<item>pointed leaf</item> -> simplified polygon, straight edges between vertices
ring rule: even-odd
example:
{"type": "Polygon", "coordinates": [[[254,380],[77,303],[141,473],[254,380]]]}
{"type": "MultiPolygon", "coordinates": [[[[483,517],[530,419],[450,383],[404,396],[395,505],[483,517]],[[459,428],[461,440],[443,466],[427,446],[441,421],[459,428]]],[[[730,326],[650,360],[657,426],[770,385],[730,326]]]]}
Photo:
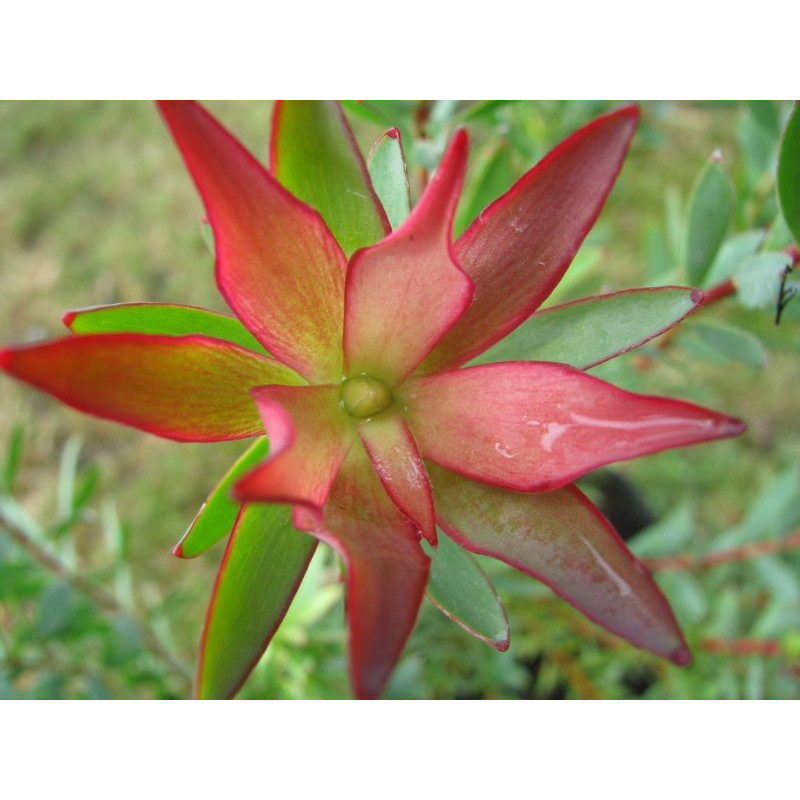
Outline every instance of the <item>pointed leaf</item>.
{"type": "Polygon", "coordinates": [[[425,551],[432,560],[427,594],[432,603],[443,613],[469,633],[500,651],[508,649],[510,637],[508,620],[504,606],[490,580],[472,555],[453,541],[440,530],[438,534],[438,547],[424,546],[425,551]]]}
{"type": "Polygon", "coordinates": [[[374,144],[369,154],[368,165],[371,178],[377,194],[385,210],[392,229],[397,229],[405,220],[411,209],[410,187],[405,158],[400,132],[397,128],[392,128],[382,135],[374,144]]]}
{"type": "Polygon", "coordinates": [[[782,212],[785,220],[794,237],[796,242],[800,243],[800,114],[798,104],[795,104],[783,135],[780,151],[778,167],[778,193],[782,212]]]}
{"type": "Polygon", "coordinates": [[[367,373],[390,384],[399,382],[415,369],[441,337],[461,315],[472,297],[472,285],[453,258],[451,239],[452,222],[465,166],[467,151],[467,134],[462,130],[455,135],[438,169],[411,215],[400,228],[376,246],[360,251],[352,258],[347,275],[344,345],[346,368],[349,374],[367,373]]]}
{"type": "Polygon", "coordinates": [[[253,386],[271,383],[298,383],[298,376],[280,363],[233,344],[201,336],[170,337],[128,333],[77,336],[0,351],[0,369],[48,393],[78,410],[180,441],[216,441],[261,435],[264,427],[249,392],[253,386]]]}
{"type": "Polygon", "coordinates": [[[472,478],[508,488],[526,491],[546,491],[560,487],[599,466],[667,449],[734,435],[745,430],[740,421],[682,401],[630,393],[573,368],[550,362],[514,362],[473,367],[412,379],[403,387],[402,400],[407,407],[407,418],[423,457],[472,478]]]}
{"type": "Polygon", "coordinates": [[[387,412],[366,421],[359,426],[360,436],[377,475],[389,496],[401,512],[414,523],[422,535],[432,544],[436,544],[433,502],[430,484],[425,467],[408,426],[400,415],[387,412]]]}
{"type": "Polygon", "coordinates": [[[240,512],[241,504],[231,498],[232,489],[236,482],[260,462],[266,458],[269,448],[268,440],[264,437],[256,440],[230,468],[205,501],[185,533],[173,550],[173,554],[181,558],[190,558],[200,555],[230,533],[240,512]]]}
{"type": "Polygon", "coordinates": [[[241,686],[263,653],[283,618],[304,575],[317,544],[314,538],[291,528],[289,506],[250,504],[243,507],[221,563],[208,612],[201,642],[196,683],[196,696],[201,699],[219,699],[232,697],[241,686]]]}
{"type": "Polygon", "coordinates": [[[482,364],[504,361],[524,360],[561,362],[582,369],[587,369],[632,349],[663,333],[676,324],[701,303],[703,294],[695,290],[676,287],[631,290],[589,298],[553,307],[536,313],[505,338],[476,358],[473,363],[482,364]]]}
{"type": "Polygon", "coordinates": [[[182,305],[151,303],[127,303],[80,309],[68,312],[63,319],[64,324],[75,334],[127,332],[176,336],[198,334],[227,341],[266,355],[265,350],[246,328],[234,317],[203,309],[182,305]]]}
{"type": "Polygon", "coordinates": [[[630,552],[608,522],[583,494],[572,486],[548,493],[518,493],[476,483],[430,464],[439,524],[455,541],[473,552],[497,558],[543,582],[592,620],[635,645],[682,665],[689,663],[691,656],[667,602],[645,568],[630,552]]]}
{"type": "Polygon", "coordinates": [[[341,342],[345,256],[319,214],[287,192],[220,124],[195,102],[162,102],[160,108],[203,199],[216,243],[216,273],[219,289],[237,316],[270,353],[311,381],[339,380],[341,376],[341,342]]]}
{"type": "Polygon", "coordinates": [[[475,299],[457,324],[449,331],[423,365],[423,371],[430,372],[464,363],[507,335],[541,305],[560,280],[599,213],[620,169],[639,116],[636,107],[626,107],[595,120],[564,141],[479,216],[456,243],[456,256],[459,263],[475,284],[475,299]]]}
{"type": "Polygon", "coordinates": [[[273,113],[271,147],[271,171],[284,187],[319,212],[348,257],[356,250],[374,244],[390,232],[388,220],[374,189],[368,171],[340,105],[333,101],[277,101],[273,113]]]}
{"type": "Polygon", "coordinates": [[[414,526],[396,509],[378,480],[363,448],[357,443],[351,450],[331,491],[330,499],[326,507],[323,527],[312,533],[327,542],[341,554],[347,566],[347,598],[346,603],[349,631],[350,669],[355,696],[359,698],[375,698],[379,696],[413,628],[428,579],[429,560],[420,547],[414,526]]]}
{"type": "Polygon", "coordinates": [[[704,167],[697,179],[689,200],[687,229],[686,260],[688,281],[695,286],[703,285],[705,277],[719,249],[732,218],[735,204],[735,194],[733,186],[720,161],[719,156],[715,154],[704,167]]]}
{"type": "Polygon", "coordinates": [[[314,515],[319,515],[341,464],[352,444],[354,433],[346,414],[339,406],[340,390],[335,386],[259,386],[252,391],[270,441],[270,454],[268,459],[239,481],[234,488],[234,497],[241,501],[291,503],[314,515]]]}

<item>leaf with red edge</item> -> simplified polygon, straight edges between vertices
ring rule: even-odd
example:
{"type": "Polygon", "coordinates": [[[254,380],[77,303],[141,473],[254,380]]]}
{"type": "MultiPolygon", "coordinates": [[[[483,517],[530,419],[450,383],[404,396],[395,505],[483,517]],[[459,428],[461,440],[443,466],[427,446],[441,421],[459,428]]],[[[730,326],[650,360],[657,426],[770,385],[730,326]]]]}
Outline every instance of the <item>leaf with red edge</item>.
{"type": "Polygon", "coordinates": [[[423,536],[432,544],[436,545],[436,536],[432,493],[426,470],[408,426],[400,415],[387,412],[366,421],[359,426],[360,436],[377,475],[393,502],[417,527],[423,536]]]}
{"type": "Polygon", "coordinates": [[[578,300],[537,312],[505,338],[474,359],[475,364],[522,360],[562,362],[583,370],[595,366],[641,345],[676,325],[702,302],[703,294],[697,290],[677,286],[630,290],[578,300]]]}
{"type": "Polygon", "coordinates": [[[241,504],[232,500],[231,491],[236,482],[266,457],[269,449],[269,441],[263,437],[255,441],[230,468],[205,501],[187,530],[173,550],[173,554],[181,558],[191,558],[200,555],[230,533],[240,512],[241,504]]]}
{"type": "Polygon", "coordinates": [[[313,534],[332,546],[343,556],[347,569],[347,606],[351,678],[356,698],[378,698],[413,628],[428,579],[429,560],[420,547],[414,525],[396,509],[378,480],[362,446],[357,443],[351,450],[333,486],[325,510],[324,525],[313,534]]]}
{"type": "Polygon", "coordinates": [[[405,221],[411,210],[410,187],[404,151],[400,131],[395,127],[386,132],[375,142],[368,156],[368,167],[375,190],[385,210],[393,230],[397,228],[405,221]]]}
{"type": "Polygon", "coordinates": [[[635,645],[682,665],[689,663],[691,655],[668,603],[645,568],[630,552],[608,522],[580,491],[573,486],[546,493],[519,493],[479,484],[430,464],[439,524],[455,541],[473,552],[495,557],[540,580],[598,624],[635,645]]]}
{"type": "Polygon", "coordinates": [[[440,611],[470,634],[500,651],[508,650],[510,638],[508,618],[504,607],[491,581],[472,555],[439,530],[438,535],[438,544],[436,548],[423,545],[425,551],[432,560],[427,595],[429,599],[440,611]]]}
{"type": "Polygon", "coordinates": [[[257,436],[263,434],[263,425],[248,390],[255,386],[270,383],[299,383],[299,377],[282,364],[233,344],[202,336],[153,336],[132,333],[79,335],[0,351],[0,368],[81,411],[179,441],[209,442],[257,436]]]}
{"type": "Polygon", "coordinates": [[[317,544],[314,538],[291,528],[289,506],[250,504],[242,509],[222,561],[207,614],[200,649],[196,683],[196,696],[201,699],[220,699],[232,697],[241,686],[263,653],[282,620],[302,580],[317,544]]]}
{"type": "Polygon", "coordinates": [[[402,399],[408,407],[408,421],[423,457],[467,476],[491,484],[524,491],[546,491],[558,488],[600,466],[672,448],[740,434],[745,426],[736,419],[682,401],[630,393],[563,364],[543,362],[513,362],[472,367],[409,380],[403,388],[402,399]]]}
{"type": "Polygon", "coordinates": [[[68,312],[63,319],[65,325],[75,334],[128,332],[177,336],[198,334],[231,342],[264,355],[268,355],[261,345],[235,317],[191,306],[155,303],[125,303],[80,309],[68,312]]]}
{"type": "Polygon", "coordinates": [[[472,285],[453,258],[451,239],[452,222],[465,167],[467,151],[467,134],[462,130],[455,135],[424,195],[404,224],[394,233],[375,246],[358,252],[353,256],[347,275],[344,346],[347,374],[366,373],[392,384],[399,382],[414,370],[463,312],[472,298],[472,285]]]}
{"type": "Polygon", "coordinates": [[[319,212],[348,257],[356,250],[379,241],[391,230],[387,217],[373,187],[368,171],[340,105],[334,101],[276,101],[273,113],[270,155],[271,171],[284,187],[319,212]]]}
{"type": "Polygon", "coordinates": [[[214,232],[216,247],[216,273],[219,289],[240,320],[271,354],[312,382],[341,379],[341,344],[345,259],[343,252],[319,214],[286,191],[220,124],[195,102],[161,102],[160,108],[201,195],[214,232]]]}
{"type": "Polygon", "coordinates": [[[505,194],[483,211],[456,243],[456,259],[475,284],[475,299],[461,318],[440,342],[423,364],[422,371],[433,372],[464,363],[507,335],[541,305],[559,281],[597,217],[621,167],[639,116],[636,107],[626,107],[596,119],[565,140],[523,177],[505,194]]]}
{"type": "Polygon", "coordinates": [[[335,386],[260,386],[251,391],[263,419],[271,450],[268,459],[240,480],[234,487],[234,497],[240,501],[290,503],[315,516],[320,514],[338,470],[353,442],[354,432],[346,414],[339,406],[340,389],[335,386]]]}

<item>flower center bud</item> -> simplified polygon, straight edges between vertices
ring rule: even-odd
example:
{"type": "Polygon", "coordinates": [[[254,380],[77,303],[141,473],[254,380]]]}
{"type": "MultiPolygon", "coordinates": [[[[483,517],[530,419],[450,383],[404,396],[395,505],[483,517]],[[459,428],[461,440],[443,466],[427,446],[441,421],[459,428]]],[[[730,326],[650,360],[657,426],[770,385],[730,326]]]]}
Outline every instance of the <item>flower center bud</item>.
{"type": "Polygon", "coordinates": [[[344,407],[351,416],[361,419],[371,417],[385,410],[390,404],[392,400],[392,393],[388,386],[381,381],[366,375],[359,375],[347,379],[342,386],[341,396],[344,407]]]}

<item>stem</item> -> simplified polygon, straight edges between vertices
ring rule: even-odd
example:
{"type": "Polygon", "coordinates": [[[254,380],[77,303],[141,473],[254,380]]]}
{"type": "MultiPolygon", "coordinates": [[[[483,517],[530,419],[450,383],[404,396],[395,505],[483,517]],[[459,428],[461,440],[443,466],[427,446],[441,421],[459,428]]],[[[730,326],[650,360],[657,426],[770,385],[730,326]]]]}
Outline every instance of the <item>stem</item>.
{"type": "Polygon", "coordinates": [[[708,638],[700,641],[700,647],[706,652],[723,655],[743,656],[752,655],[760,655],[770,657],[779,657],[785,654],[780,642],[773,640],[763,640],[746,638],[736,639],[708,638]]]}
{"type": "Polygon", "coordinates": [[[800,548],[800,529],[781,539],[776,539],[750,543],[734,548],[702,555],[686,554],[659,558],[643,559],[646,566],[650,569],[656,571],[680,571],[715,567],[722,564],[745,561],[762,556],[786,552],[800,548]]]}
{"type": "MultiPolygon", "coordinates": [[[[12,540],[46,570],[66,581],[75,589],[88,598],[99,608],[107,613],[130,617],[130,611],[111,593],[87,579],[79,573],[69,569],[49,550],[34,540],[22,527],[7,516],[0,507],[0,527],[6,531],[12,540]]],[[[192,681],[191,672],[161,641],[152,629],[142,620],[135,619],[144,646],[155,656],[170,667],[180,678],[186,689],[190,688],[192,681]]]]}
{"type": "Polygon", "coordinates": [[[728,279],[720,283],[705,292],[701,307],[705,307],[736,293],[736,286],[731,279],[728,279]]]}
{"type": "MultiPolygon", "coordinates": [[[[431,106],[430,101],[421,100],[416,107],[414,115],[414,122],[415,138],[422,140],[427,139],[427,124],[430,118],[431,106]]],[[[428,170],[424,167],[420,167],[419,172],[420,192],[424,191],[428,183],[429,177],[428,170]]]]}

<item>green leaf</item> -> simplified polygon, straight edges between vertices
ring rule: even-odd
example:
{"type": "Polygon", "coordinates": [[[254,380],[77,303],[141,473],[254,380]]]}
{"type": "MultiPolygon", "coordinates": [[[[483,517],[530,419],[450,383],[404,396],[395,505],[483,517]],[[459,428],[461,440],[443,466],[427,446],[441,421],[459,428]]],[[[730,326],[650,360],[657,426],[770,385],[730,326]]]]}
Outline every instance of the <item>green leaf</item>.
{"type": "Polygon", "coordinates": [[[722,361],[736,361],[754,367],[762,367],[766,365],[767,356],[765,348],[758,338],[749,332],[737,327],[714,321],[703,320],[688,322],[684,334],[690,333],[698,337],[699,341],[722,361]]]}
{"type": "Polygon", "coordinates": [[[658,224],[651,222],[646,224],[643,230],[643,247],[647,271],[648,284],[653,285],[663,284],[669,282],[667,278],[674,270],[674,264],[672,260],[666,236],[658,224]]]}
{"type": "Polygon", "coordinates": [[[582,369],[589,368],[642,344],[673,326],[697,306],[701,295],[690,289],[668,287],[652,289],[640,289],[593,297],[554,307],[534,314],[507,337],[473,360],[473,364],[521,360],[556,361],[582,369]]]}
{"type": "Polygon", "coordinates": [[[454,226],[454,234],[457,238],[478,215],[482,211],[491,203],[507,191],[513,182],[511,150],[507,142],[499,142],[485,148],[479,157],[461,197],[454,226]]]}
{"type": "Polygon", "coordinates": [[[482,119],[490,119],[495,116],[495,112],[507,105],[518,102],[514,100],[485,100],[478,101],[469,106],[458,115],[461,120],[466,121],[482,119]]]}
{"type": "Polygon", "coordinates": [[[62,451],[60,463],[57,487],[57,512],[59,523],[72,519],[74,515],[75,481],[81,447],[79,438],[72,435],[67,441],[62,451]]]}
{"type": "Polygon", "coordinates": [[[399,129],[393,128],[383,134],[375,143],[370,152],[368,160],[369,171],[375,191],[385,210],[392,228],[396,230],[410,213],[411,205],[410,188],[404,151],[399,129]]]}
{"type": "Polygon", "coordinates": [[[64,633],[69,627],[74,618],[75,612],[75,595],[69,583],[64,580],[59,580],[48,585],[41,597],[39,605],[39,616],[37,624],[37,632],[40,637],[47,638],[64,633]]]}
{"type": "Polygon", "coordinates": [[[784,218],[793,235],[796,242],[800,242],[800,117],[799,106],[795,104],[784,133],[781,145],[778,166],[778,192],[780,203],[784,218]]]}
{"type": "Polygon", "coordinates": [[[751,230],[740,233],[729,238],[723,243],[704,281],[704,287],[712,287],[725,281],[733,276],[745,260],[756,253],[764,240],[765,232],[761,230],[751,230]]]}
{"type": "Polygon", "coordinates": [[[722,242],[733,215],[735,200],[734,188],[718,157],[714,155],[704,167],[695,183],[689,202],[686,244],[686,262],[688,279],[691,284],[701,286],[706,275],[722,242]]]}
{"type": "Polygon", "coordinates": [[[696,525],[691,507],[686,503],[682,503],[671,510],[668,514],[637,534],[630,542],[632,551],[640,558],[647,558],[674,555],[690,545],[697,535],[696,525]]]}
{"type": "Polygon", "coordinates": [[[64,322],[73,333],[80,334],[127,332],[172,336],[199,334],[228,341],[250,350],[265,354],[265,350],[237,318],[208,310],[182,305],[151,303],[127,303],[115,305],[93,307],[69,312],[64,316],[64,322]]]}
{"type": "Polygon", "coordinates": [[[774,101],[768,100],[748,100],[747,107],[752,117],[765,132],[775,137],[779,136],[780,130],[780,120],[777,106],[774,101]]]}
{"type": "Polygon", "coordinates": [[[672,260],[675,264],[682,263],[685,253],[686,222],[683,212],[683,200],[681,194],[676,187],[670,185],[665,192],[664,205],[664,220],[666,236],[672,260]]]}
{"type": "Polygon", "coordinates": [[[3,473],[3,482],[6,491],[11,494],[21,463],[24,446],[25,436],[24,428],[20,425],[16,425],[12,430],[9,441],[3,473]]]}
{"type": "Polygon", "coordinates": [[[778,212],[768,229],[766,236],[761,248],[765,252],[776,251],[781,250],[792,244],[793,240],[792,232],[790,231],[782,213],[778,212]]]}
{"type": "Polygon", "coordinates": [[[782,274],[791,263],[791,258],[788,254],[780,253],[759,253],[745,260],[741,265],[733,279],[737,289],[740,301],[746,308],[774,309],[777,303],[779,294],[782,274]]]}
{"type": "Polygon", "coordinates": [[[448,617],[474,636],[484,641],[496,649],[503,651],[509,646],[509,626],[505,609],[491,582],[472,555],[448,538],[441,530],[437,529],[438,547],[434,548],[423,541],[423,547],[432,560],[427,594],[432,603],[448,617]]]}
{"type": "Polygon", "coordinates": [[[333,101],[285,101],[277,105],[274,113],[271,148],[271,170],[282,185],[319,212],[348,257],[357,249],[371,245],[383,238],[391,230],[372,186],[368,171],[340,106],[333,101]]]}
{"type": "Polygon", "coordinates": [[[231,532],[240,510],[240,504],[233,501],[230,495],[233,485],[249,471],[266,458],[269,448],[267,439],[263,437],[256,440],[232,466],[207,498],[187,530],[173,550],[174,554],[182,558],[196,557],[207,550],[231,532]]]}
{"type": "Polygon", "coordinates": [[[296,531],[291,524],[291,508],[284,505],[249,504],[243,510],[222,561],[207,617],[199,660],[196,694],[199,699],[228,698],[236,692],[257,662],[284,616],[304,575],[317,543],[310,535],[296,531]]]}

